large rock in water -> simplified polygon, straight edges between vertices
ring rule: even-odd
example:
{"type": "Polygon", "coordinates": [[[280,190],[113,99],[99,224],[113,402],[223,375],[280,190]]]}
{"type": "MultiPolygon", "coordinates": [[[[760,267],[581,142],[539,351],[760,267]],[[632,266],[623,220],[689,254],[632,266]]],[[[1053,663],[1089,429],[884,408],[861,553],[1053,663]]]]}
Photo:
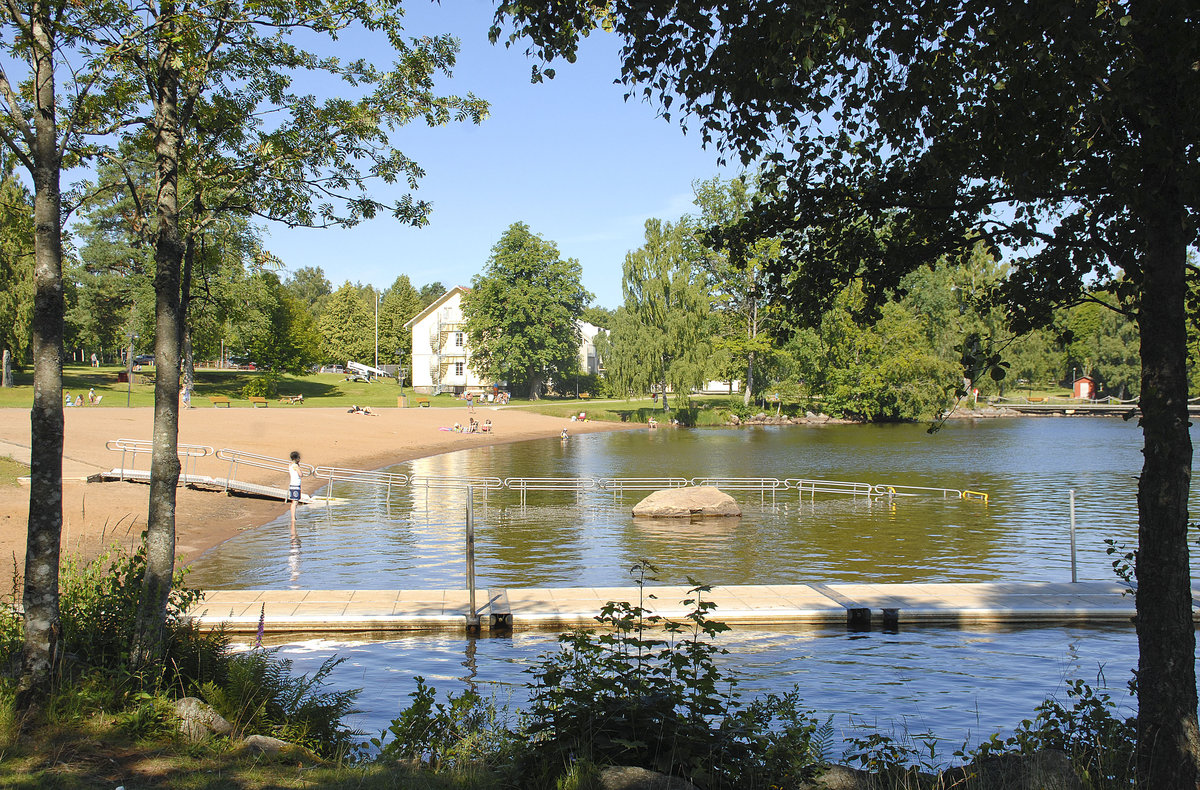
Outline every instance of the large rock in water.
{"type": "Polygon", "coordinates": [[[714,487],[701,486],[668,489],[655,491],[634,506],[633,515],[637,517],[667,518],[720,517],[741,516],[741,510],[732,497],[714,487]]]}

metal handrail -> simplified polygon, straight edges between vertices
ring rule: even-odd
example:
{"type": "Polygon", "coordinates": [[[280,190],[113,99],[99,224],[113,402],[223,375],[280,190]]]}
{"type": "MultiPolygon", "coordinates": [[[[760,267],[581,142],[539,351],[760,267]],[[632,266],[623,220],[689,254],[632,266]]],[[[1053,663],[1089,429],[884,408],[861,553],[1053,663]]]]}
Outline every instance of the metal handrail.
{"type": "Polygon", "coordinates": [[[409,480],[409,485],[413,487],[448,489],[452,488],[457,489],[478,488],[486,490],[497,490],[504,487],[503,481],[499,477],[477,476],[448,476],[414,475],[409,480]]]}
{"type": "MultiPolygon", "coordinates": [[[[126,454],[131,453],[135,464],[137,454],[146,452],[153,453],[153,442],[149,440],[125,439],[108,440],[105,445],[107,450],[122,452],[121,467],[121,481],[125,479],[124,475],[126,454]]],[[[177,444],[176,455],[184,459],[182,472],[187,476],[189,463],[194,467],[195,459],[214,454],[213,447],[203,445],[183,444],[177,444]]]]}
{"type": "MultiPolygon", "coordinates": [[[[229,472],[226,481],[226,491],[230,490],[227,481],[235,479],[235,469],[240,464],[280,472],[287,472],[291,464],[290,460],[224,448],[216,450],[215,456],[219,459],[230,461],[229,472]]],[[[298,464],[302,473],[306,475],[314,475],[315,467],[308,464],[298,464]]]]}
{"type": "Polygon", "coordinates": [[[930,493],[939,494],[944,498],[962,498],[962,491],[957,489],[934,487],[899,485],[885,485],[881,484],[875,486],[875,494],[882,496],[917,496],[923,493],[930,493]]]}
{"type": "Polygon", "coordinates": [[[774,504],[777,491],[786,489],[787,485],[785,481],[774,478],[746,478],[724,477],[697,477],[690,481],[693,486],[710,486],[725,490],[759,491],[761,500],[765,503],[765,495],[769,490],[772,495],[772,503],[774,504]]]}
{"type": "Polygon", "coordinates": [[[508,478],[503,481],[506,488],[520,492],[521,505],[525,506],[527,491],[567,491],[577,493],[597,489],[597,482],[596,478],[577,477],[575,478],[508,478]]]}
{"type": "Polygon", "coordinates": [[[328,496],[332,497],[334,493],[334,482],[339,481],[360,483],[386,487],[389,497],[392,486],[407,486],[409,482],[408,476],[400,473],[391,473],[379,471],[369,471],[324,466],[316,467],[313,473],[315,477],[327,480],[329,484],[328,496]]]}
{"type": "Polygon", "coordinates": [[[826,493],[856,496],[860,495],[867,496],[874,495],[876,486],[863,482],[790,478],[785,481],[788,488],[797,490],[801,499],[806,491],[811,497],[817,493],[826,493]]]}
{"type": "Polygon", "coordinates": [[[607,477],[597,479],[597,485],[600,489],[620,493],[626,491],[651,491],[672,488],[679,488],[688,486],[692,482],[688,479],[676,477],[656,478],[620,478],[607,477]]]}

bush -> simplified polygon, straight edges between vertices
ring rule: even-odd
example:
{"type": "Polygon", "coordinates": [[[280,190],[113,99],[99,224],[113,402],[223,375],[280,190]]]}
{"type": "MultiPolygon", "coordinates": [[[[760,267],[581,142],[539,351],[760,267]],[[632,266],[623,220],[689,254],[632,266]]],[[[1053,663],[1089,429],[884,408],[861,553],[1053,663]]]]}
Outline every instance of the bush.
{"type": "Polygon", "coordinates": [[[520,757],[522,777],[548,788],[563,769],[581,759],[599,765],[633,765],[685,777],[707,788],[794,786],[814,775],[830,731],[798,708],[798,694],[770,695],[747,706],[740,703],[736,678],[723,674],[713,659],[723,652],[712,639],[729,627],[707,617],[715,605],[702,597],[710,588],[695,583],[684,603],[692,609],[681,623],[654,616],[645,606],[644,580],[653,567],[643,561],[633,568],[644,597],[636,604],[609,602],[596,619],[612,631],[578,630],[560,637],[560,650],[541,656],[532,668],[531,705],[525,724],[526,751],[520,757]]]}
{"type": "Polygon", "coordinates": [[[258,397],[274,398],[278,396],[280,383],[282,379],[281,374],[274,372],[266,372],[256,376],[253,376],[247,384],[243,386],[241,393],[243,398],[258,397]]]}
{"type": "Polygon", "coordinates": [[[436,770],[494,763],[512,746],[511,733],[501,724],[499,712],[493,703],[483,698],[472,689],[459,696],[449,695],[446,704],[435,702],[436,691],[425,684],[423,677],[416,676],[417,689],[410,694],[414,702],[378,737],[370,741],[379,752],[379,759],[420,765],[436,770]]]}
{"type": "Polygon", "coordinates": [[[224,683],[207,682],[200,687],[201,696],[234,726],[234,735],[267,734],[302,745],[323,756],[337,758],[352,756],[355,737],[362,733],[342,727],[341,720],[345,715],[356,712],[353,704],[361,690],[325,691],[325,682],[328,676],[344,659],[333,657],[327,659],[313,675],[292,675],[290,660],[274,658],[274,650],[258,649],[227,656],[224,683]]]}
{"type": "Polygon", "coordinates": [[[978,756],[1015,752],[1026,754],[1045,749],[1060,750],[1069,756],[1077,774],[1091,790],[1108,790],[1125,789],[1135,786],[1136,770],[1136,717],[1121,719],[1114,716],[1115,705],[1107,694],[1096,691],[1082,680],[1068,681],[1068,697],[1075,702],[1069,707],[1056,700],[1048,700],[1039,705],[1035,719],[1023,721],[1012,737],[1001,739],[995,734],[975,751],[978,756]]]}
{"type": "MultiPolygon", "coordinates": [[[[146,563],[144,546],[131,553],[115,548],[85,566],[70,558],[64,561],[60,577],[61,650],[68,656],[73,680],[54,693],[46,710],[50,720],[77,721],[99,711],[115,713],[118,728],[130,737],[143,738],[161,734],[170,726],[169,698],[199,695],[238,725],[239,734],[269,734],[303,745],[324,756],[347,756],[358,733],[342,728],[340,719],[350,712],[359,690],[325,691],[325,679],[340,661],[330,658],[311,676],[292,676],[290,662],[274,659],[269,650],[234,653],[223,631],[205,632],[180,617],[202,594],[183,585],[184,571],[177,571],[169,601],[164,638],[164,660],[156,667],[133,674],[127,666],[146,563]]],[[[21,646],[21,617],[15,606],[19,583],[14,583],[13,599],[0,608],[0,657],[3,666],[15,667],[21,646]]],[[[11,690],[0,687],[0,742],[4,736],[4,705],[11,690]]]]}

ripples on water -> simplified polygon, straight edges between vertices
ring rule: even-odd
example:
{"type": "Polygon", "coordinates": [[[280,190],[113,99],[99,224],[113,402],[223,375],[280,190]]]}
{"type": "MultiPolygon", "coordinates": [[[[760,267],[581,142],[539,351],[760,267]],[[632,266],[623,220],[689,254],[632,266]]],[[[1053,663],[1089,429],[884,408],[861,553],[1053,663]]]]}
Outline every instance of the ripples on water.
{"type": "MultiPolygon", "coordinates": [[[[952,423],[931,437],[922,426],[831,426],[611,433],[479,448],[401,464],[393,470],[418,475],[697,477],[797,477],[977,490],[989,493],[990,503],[906,497],[893,503],[834,497],[798,501],[792,491],[773,502],[737,493],[745,515],[737,524],[679,526],[634,520],[629,512],[638,495],[531,493],[524,508],[513,491],[476,497],[478,585],[486,587],[627,585],[629,565],[644,557],[655,563],[662,583],[681,583],[690,575],[710,584],[1031,580],[1070,580],[1068,490],[1075,489],[1079,579],[1114,578],[1103,540],[1136,541],[1136,477],[1142,464],[1138,426],[1116,419],[1034,418],[952,423]]],[[[1012,632],[911,631],[891,636],[768,632],[736,635],[731,660],[753,676],[747,688],[781,690],[800,682],[812,707],[914,732],[929,729],[948,739],[1012,727],[1047,696],[1061,691],[1064,676],[1095,680],[1100,666],[1120,697],[1137,653],[1132,629],[1032,629],[1012,632]]],[[[338,484],[335,494],[347,502],[298,512],[303,550],[290,552],[286,517],[225,543],[196,562],[190,582],[203,588],[461,588],[464,584],[464,497],[458,493],[405,488],[384,492],[338,484]]],[[[427,635],[371,644],[306,643],[286,650],[296,656],[339,654],[352,657],[342,672],[347,686],[387,684],[389,699],[380,712],[373,693],[368,730],[381,729],[405,700],[415,673],[446,680],[444,692],[464,682],[465,644],[461,638],[427,635]]],[[[520,634],[510,639],[473,641],[480,682],[512,690],[522,682],[518,668],[553,641],[553,634],[520,634]]]]}

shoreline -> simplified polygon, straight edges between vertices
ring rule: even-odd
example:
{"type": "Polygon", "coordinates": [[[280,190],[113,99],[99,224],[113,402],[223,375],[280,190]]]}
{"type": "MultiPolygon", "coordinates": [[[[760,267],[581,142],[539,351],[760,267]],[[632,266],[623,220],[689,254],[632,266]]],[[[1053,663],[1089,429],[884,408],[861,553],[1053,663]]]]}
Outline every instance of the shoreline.
{"type": "MultiPolygon", "coordinates": [[[[468,408],[379,409],[376,416],[353,415],[340,408],[274,405],[264,409],[228,409],[194,408],[180,413],[179,443],[236,449],[286,460],[290,450],[298,450],[306,464],[369,470],[463,449],[555,437],[565,428],[573,434],[645,429],[644,425],[601,422],[576,422],[515,409],[476,407],[475,418],[493,420],[493,434],[462,434],[446,430],[456,422],[467,423],[468,408]]],[[[86,477],[121,465],[121,454],[105,449],[105,442],[116,439],[149,439],[152,430],[153,407],[122,409],[81,407],[64,411],[62,555],[88,561],[100,555],[113,543],[135,548],[145,527],[150,486],[134,482],[86,483],[86,477]]],[[[181,487],[176,490],[176,553],[183,565],[244,530],[264,526],[288,511],[286,503],[181,487]]],[[[0,557],[10,558],[23,575],[30,493],[28,485],[0,487],[0,557]]],[[[0,454],[28,464],[30,436],[28,409],[0,409],[0,454]]],[[[241,466],[237,477],[253,483],[283,485],[278,472],[241,466]]],[[[224,476],[228,464],[211,456],[195,460],[195,473],[224,476]]],[[[126,466],[147,470],[150,457],[145,453],[126,466]]]]}

